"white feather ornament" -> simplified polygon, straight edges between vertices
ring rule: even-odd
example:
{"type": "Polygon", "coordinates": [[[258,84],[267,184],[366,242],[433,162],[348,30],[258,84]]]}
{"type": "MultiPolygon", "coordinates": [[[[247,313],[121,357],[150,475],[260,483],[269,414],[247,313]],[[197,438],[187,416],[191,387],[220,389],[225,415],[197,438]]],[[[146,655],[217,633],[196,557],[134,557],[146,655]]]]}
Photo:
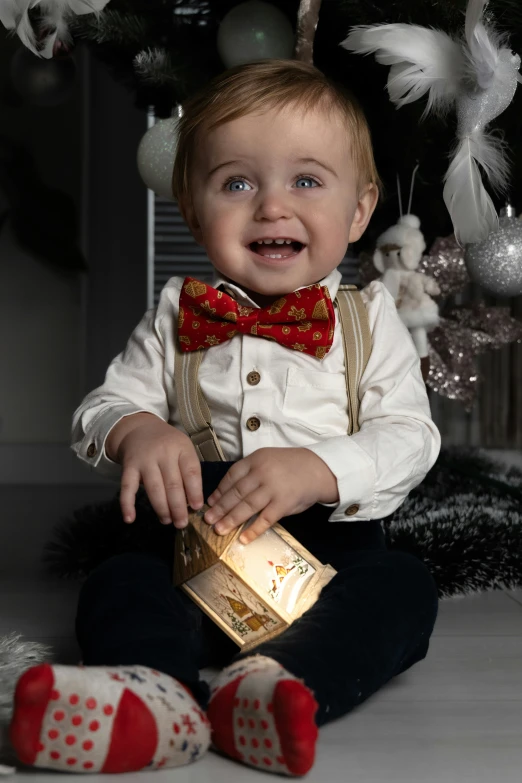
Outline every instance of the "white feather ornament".
{"type": "Polygon", "coordinates": [[[35,54],[49,60],[53,55],[54,47],[56,40],[66,42],[70,39],[68,29],[67,20],[73,16],[92,13],[100,13],[110,0],[0,0],[0,21],[6,29],[15,31],[23,44],[35,54]],[[34,31],[28,11],[38,6],[42,13],[38,31],[34,31]],[[42,30],[44,35],[40,37],[42,30]]]}
{"type": "Polygon", "coordinates": [[[350,34],[340,45],[344,48],[359,54],[376,53],[376,60],[382,64],[392,66],[387,83],[390,99],[400,107],[419,98],[429,91],[426,113],[431,109],[441,111],[448,108],[454,101],[459,88],[459,75],[464,67],[463,56],[460,45],[444,32],[409,24],[398,23],[372,26],[357,26],[352,28],[350,34]]]}
{"type": "Polygon", "coordinates": [[[498,217],[490,197],[484,188],[479,165],[493,187],[502,192],[507,188],[509,169],[502,142],[486,132],[486,126],[504,111],[512,101],[517,85],[522,79],[519,73],[520,57],[513,54],[502,37],[483,18],[487,0],[469,0],[466,13],[464,36],[458,41],[440,31],[409,24],[394,24],[354,27],[340,46],[359,54],[375,53],[377,62],[391,66],[387,86],[390,98],[398,108],[428,93],[427,103],[423,116],[432,111],[440,115],[454,105],[457,112],[457,143],[445,179],[444,200],[451,217],[457,241],[462,244],[481,241],[498,226],[498,217]]]}
{"type": "Polygon", "coordinates": [[[447,208],[451,216],[456,232],[458,226],[458,241],[462,244],[474,242],[476,236],[487,236],[492,227],[497,227],[498,217],[492,201],[484,187],[476,161],[478,154],[477,146],[478,142],[472,135],[459,141],[446,175],[443,196],[447,208]]]}

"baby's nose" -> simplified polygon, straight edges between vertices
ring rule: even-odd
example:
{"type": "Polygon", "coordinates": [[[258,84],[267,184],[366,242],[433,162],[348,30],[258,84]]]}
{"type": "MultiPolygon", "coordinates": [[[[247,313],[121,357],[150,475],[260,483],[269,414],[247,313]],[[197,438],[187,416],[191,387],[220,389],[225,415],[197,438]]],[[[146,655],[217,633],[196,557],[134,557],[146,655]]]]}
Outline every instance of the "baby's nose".
{"type": "Polygon", "coordinates": [[[271,192],[259,193],[256,206],[256,217],[261,218],[266,218],[272,220],[276,220],[280,218],[287,218],[293,215],[290,200],[290,196],[286,191],[272,190],[271,192]]]}

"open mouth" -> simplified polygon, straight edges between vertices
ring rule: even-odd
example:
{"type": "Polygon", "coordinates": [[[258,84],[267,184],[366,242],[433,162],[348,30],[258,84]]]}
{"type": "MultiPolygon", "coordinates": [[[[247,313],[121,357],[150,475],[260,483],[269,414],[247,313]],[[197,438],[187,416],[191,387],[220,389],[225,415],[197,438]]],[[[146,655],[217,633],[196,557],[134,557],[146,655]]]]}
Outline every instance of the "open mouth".
{"type": "Polygon", "coordinates": [[[296,241],[286,242],[282,244],[273,242],[269,244],[256,242],[251,242],[248,247],[253,252],[265,258],[275,259],[274,260],[291,258],[297,255],[306,245],[296,241]]]}

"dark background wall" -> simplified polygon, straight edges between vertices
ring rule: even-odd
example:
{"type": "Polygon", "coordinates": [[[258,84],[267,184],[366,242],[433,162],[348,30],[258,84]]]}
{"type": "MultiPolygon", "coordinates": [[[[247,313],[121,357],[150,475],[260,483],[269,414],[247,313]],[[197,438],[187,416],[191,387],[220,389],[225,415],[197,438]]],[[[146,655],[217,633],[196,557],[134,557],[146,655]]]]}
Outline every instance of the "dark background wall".
{"type": "MultiPolygon", "coordinates": [[[[88,271],[66,279],[35,253],[26,252],[16,239],[7,220],[0,232],[0,324],[3,337],[0,344],[0,483],[102,482],[81,465],[68,448],[72,413],[87,392],[101,383],[110,360],[124,348],[127,338],[147,307],[147,192],[138,175],[135,162],[137,146],[146,128],[146,115],[133,106],[133,97],[81,46],[73,53],[78,73],[74,91],[68,100],[56,107],[2,106],[0,113],[0,135],[21,142],[33,156],[44,184],[61,190],[72,198],[80,226],[79,243],[87,259],[88,271]]],[[[0,95],[8,87],[10,60],[20,42],[1,31],[0,45],[0,95]]],[[[5,194],[0,193],[0,211],[6,204],[5,194]]]]}

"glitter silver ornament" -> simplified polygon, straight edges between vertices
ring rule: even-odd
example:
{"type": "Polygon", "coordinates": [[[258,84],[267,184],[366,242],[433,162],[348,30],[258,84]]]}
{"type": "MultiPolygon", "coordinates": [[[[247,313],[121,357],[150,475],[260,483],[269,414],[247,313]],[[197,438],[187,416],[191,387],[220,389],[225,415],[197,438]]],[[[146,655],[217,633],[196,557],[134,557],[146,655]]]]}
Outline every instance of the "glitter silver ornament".
{"type": "Polygon", "coordinates": [[[487,239],[479,243],[467,245],[466,250],[466,265],[471,279],[486,291],[496,296],[508,298],[522,295],[522,222],[515,216],[515,211],[511,205],[507,205],[501,212],[498,230],[490,234],[487,239]]]}
{"type": "Polygon", "coordinates": [[[145,134],[140,143],[137,154],[137,164],[139,172],[146,186],[152,190],[159,196],[173,201],[172,188],[172,177],[178,139],[178,123],[182,108],[178,107],[177,116],[157,121],[145,134]]]}
{"type": "Polygon", "coordinates": [[[290,21],[276,6],[257,0],[249,0],[232,8],[223,19],[219,27],[217,37],[217,47],[219,55],[227,68],[263,59],[291,59],[294,47],[294,33],[290,21]]]}

